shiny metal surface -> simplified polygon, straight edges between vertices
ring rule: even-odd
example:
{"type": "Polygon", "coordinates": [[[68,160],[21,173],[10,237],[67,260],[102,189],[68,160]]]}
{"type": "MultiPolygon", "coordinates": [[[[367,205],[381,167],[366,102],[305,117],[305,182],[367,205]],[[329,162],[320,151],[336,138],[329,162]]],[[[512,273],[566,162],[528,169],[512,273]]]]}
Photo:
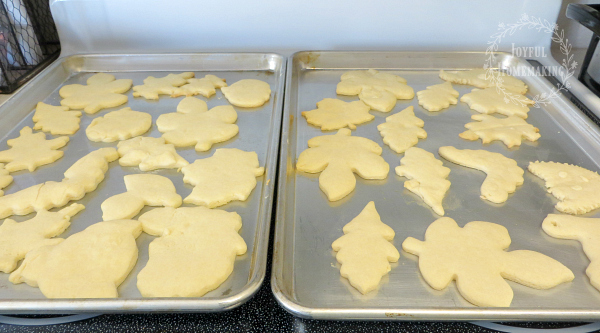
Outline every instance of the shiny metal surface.
{"type": "MultiPolygon", "coordinates": [[[[439,70],[481,68],[486,59],[483,53],[369,52],[301,52],[295,54],[288,67],[279,175],[276,236],[274,246],[272,289],[280,304],[290,312],[301,317],[324,319],[456,320],[600,320],[600,292],[589,283],[585,270],[589,263],[578,241],[552,239],[541,230],[541,223],[548,213],[554,213],[557,200],[545,191],[543,181],[526,171],[524,184],[503,204],[493,204],[480,199],[479,189],[485,177],[484,173],[454,164],[440,158],[451,171],[449,178],[452,184],[443,202],[447,217],[455,219],[460,226],[476,220],[503,224],[508,230],[512,240],[509,250],[524,249],[538,251],[556,259],[571,269],[575,275],[574,281],[548,290],[536,290],[509,281],[515,293],[511,308],[479,308],[462,299],[453,282],[446,290],[437,291],[429,287],[422,278],[417,267],[417,257],[401,251],[401,258],[383,279],[378,291],[363,296],[342,277],[330,244],[343,234],[342,227],[360,213],[369,201],[374,201],[383,222],[396,230],[394,245],[400,250],[404,238],[411,236],[422,240],[426,229],[438,216],[416,196],[403,187],[404,178],[396,175],[394,169],[403,155],[397,154],[384,144],[376,128],[386,117],[411,105],[415,107],[415,115],[424,120],[428,137],[416,145],[435,154],[440,146],[451,145],[458,148],[481,149],[497,152],[514,159],[525,169],[530,161],[540,160],[573,163],[592,170],[598,170],[600,159],[600,137],[598,127],[562,96],[551,100],[551,104],[531,109],[527,121],[540,129],[541,139],[534,143],[524,141],[521,146],[509,149],[499,141],[484,145],[480,141],[467,141],[458,137],[475,112],[462,102],[440,112],[430,113],[419,106],[417,98],[399,102],[391,113],[371,112],[377,117],[369,123],[358,126],[352,135],[362,136],[378,142],[383,148],[383,157],[391,165],[388,178],[381,181],[365,180],[357,176],[356,190],[341,201],[329,202],[318,186],[318,175],[296,173],[294,167],[298,155],[307,148],[307,141],[312,137],[330,134],[308,125],[299,112],[316,108],[315,104],[323,98],[338,98],[346,101],[357,100],[357,96],[337,96],[335,90],[341,74],[349,70],[374,68],[404,77],[415,91],[423,90],[427,86],[444,82],[438,76],[439,70]]],[[[528,96],[550,91],[551,87],[543,77],[521,77],[530,88],[528,96]]],[[[530,66],[527,62],[507,54],[497,54],[501,68],[521,68],[530,66]]],[[[462,96],[474,87],[464,85],[453,85],[462,96]]],[[[600,216],[598,210],[583,216],[600,216]]]]}
{"type": "MultiPolygon", "coordinates": [[[[213,146],[209,152],[197,152],[191,147],[177,149],[178,153],[191,163],[196,159],[212,156],[216,148],[235,148],[257,152],[260,164],[265,167],[265,174],[257,178],[258,184],[246,202],[233,202],[219,208],[240,213],[243,223],[240,233],[248,246],[248,253],[237,258],[232,275],[217,289],[200,298],[142,298],[136,287],[136,276],[148,260],[148,244],[155,238],[143,233],[138,239],[139,257],[136,266],[119,289],[120,299],[49,300],[37,289],[24,284],[14,285],[8,281],[8,274],[0,274],[0,313],[158,312],[179,311],[209,312],[230,309],[249,299],[257,290],[265,276],[267,250],[280,130],[285,66],[285,58],[275,54],[230,53],[226,54],[96,55],[74,56],[58,61],[21,89],[0,107],[0,149],[6,149],[6,140],[17,136],[22,126],[32,126],[32,110],[39,101],[59,106],[58,88],[64,84],[83,83],[95,72],[110,72],[118,78],[132,78],[135,86],[149,75],[157,77],[184,71],[194,71],[197,78],[211,73],[226,79],[229,84],[242,79],[260,79],[269,83],[272,90],[271,99],[262,107],[250,109],[237,108],[239,134],[230,140],[213,146]]],[[[154,122],[160,114],[174,112],[181,98],[162,97],[157,101],[149,101],[142,98],[133,98],[130,89],[128,103],[120,107],[103,110],[94,115],[82,114],[81,127],[64,149],[65,155],[55,163],[41,167],[33,173],[21,172],[13,173],[14,183],[4,190],[8,194],[47,180],[61,180],[66,169],[88,152],[103,147],[116,147],[116,143],[93,143],[86,138],[85,129],[93,119],[114,110],[126,107],[150,113],[154,122]]],[[[105,179],[94,192],[87,194],[80,202],[86,206],[85,210],[73,218],[71,227],[59,237],[66,237],[102,220],[100,205],[107,197],[125,191],[123,176],[142,172],[136,167],[121,167],[116,161],[111,163],[105,179]]],[[[179,194],[185,197],[191,192],[192,186],[183,183],[183,175],[174,169],[162,169],[151,172],[165,176],[172,180],[179,194]]],[[[209,107],[229,104],[218,89],[217,94],[208,99],[195,96],[206,101],[209,107]]],[[[160,133],[154,124],[146,136],[159,137],[160,133]]],[[[12,216],[17,221],[32,218],[32,214],[24,217],[12,216]]],[[[142,213],[152,209],[146,206],[142,213]]]]}

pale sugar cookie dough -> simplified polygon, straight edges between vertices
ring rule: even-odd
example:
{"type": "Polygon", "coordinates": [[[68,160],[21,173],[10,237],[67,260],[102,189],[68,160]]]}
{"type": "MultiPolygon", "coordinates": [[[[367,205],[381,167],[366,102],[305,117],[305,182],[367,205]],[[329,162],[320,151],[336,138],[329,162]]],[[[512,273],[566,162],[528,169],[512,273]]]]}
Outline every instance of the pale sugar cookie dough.
{"type": "Polygon", "coordinates": [[[63,98],[60,105],[66,106],[72,109],[82,109],[89,114],[93,114],[102,109],[119,106],[128,102],[128,97],[122,94],[126,92],[132,87],[132,80],[128,79],[122,79],[116,80],[113,75],[105,73],[98,73],[89,78],[86,85],[75,84],[63,86],[59,91],[59,95],[63,98]]]}
{"type": "Polygon", "coordinates": [[[417,92],[418,102],[422,107],[431,112],[435,112],[447,108],[451,105],[457,104],[458,100],[459,92],[455,90],[450,82],[445,82],[445,83],[429,86],[424,90],[417,92]]]}
{"type": "Polygon", "coordinates": [[[80,126],[80,118],[82,113],[79,111],[67,111],[70,109],[65,106],[54,106],[39,102],[36,107],[36,110],[33,116],[33,121],[35,124],[33,129],[51,133],[53,135],[72,135],[77,132],[80,126]]]}
{"type": "Polygon", "coordinates": [[[508,116],[517,116],[525,119],[529,116],[527,114],[530,110],[529,105],[533,105],[535,102],[521,95],[516,96],[517,102],[505,100],[505,95],[494,87],[479,89],[475,89],[461,97],[460,101],[467,103],[471,109],[481,113],[488,114],[499,113],[508,116]]]}
{"type": "Polygon", "coordinates": [[[371,109],[382,112],[389,112],[395,107],[397,100],[396,96],[392,93],[388,91],[375,88],[367,87],[369,88],[363,88],[359,94],[359,99],[371,108],[371,109]]]}
{"type": "Polygon", "coordinates": [[[222,93],[231,104],[235,106],[248,108],[261,106],[267,102],[270,98],[271,92],[270,85],[264,81],[253,79],[246,79],[235,82],[230,86],[221,88],[222,93]]]}
{"type": "Polygon", "coordinates": [[[391,149],[397,153],[403,153],[408,149],[418,143],[419,139],[423,139],[427,138],[427,132],[423,129],[424,121],[414,115],[414,110],[413,106],[410,106],[405,109],[397,113],[386,118],[386,122],[378,125],[377,128],[383,138],[383,142],[388,145],[391,149]]]}
{"type": "Polygon", "coordinates": [[[11,184],[13,180],[13,177],[9,175],[9,171],[4,168],[4,164],[0,162],[0,196],[1,196],[5,193],[1,190],[11,184]]]}
{"type": "Polygon", "coordinates": [[[159,95],[185,95],[184,91],[178,88],[186,84],[188,79],[193,78],[195,74],[192,72],[186,72],[178,74],[169,74],[164,77],[157,78],[150,76],[143,80],[143,85],[133,86],[133,97],[142,97],[149,100],[155,100],[159,99],[159,95]]]}
{"type": "Polygon", "coordinates": [[[304,116],[309,124],[320,127],[322,131],[334,130],[346,127],[352,129],[356,129],[356,125],[364,123],[375,118],[369,112],[371,108],[361,101],[345,102],[339,99],[325,98],[317,103],[317,109],[300,112],[304,116]]]}
{"type": "Polygon", "coordinates": [[[507,90],[511,93],[526,94],[528,87],[524,82],[516,78],[501,72],[495,72],[499,79],[494,82],[487,71],[486,69],[481,68],[475,69],[463,71],[447,71],[441,70],[439,75],[441,79],[454,83],[472,85],[479,88],[486,88],[499,86],[507,90]]]}
{"type": "Polygon", "coordinates": [[[65,146],[69,141],[69,136],[61,136],[50,140],[46,140],[46,134],[41,132],[35,133],[27,126],[20,130],[20,136],[16,138],[7,141],[7,145],[12,148],[6,150],[0,151],[0,162],[9,162],[5,165],[5,169],[10,172],[22,170],[27,170],[31,172],[35,171],[37,167],[55,162],[64,155],[64,151],[56,150],[65,146]]]}
{"type": "Polygon", "coordinates": [[[164,138],[142,137],[136,137],[131,139],[119,142],[117,146],[120,157],[119,162],[120,166],[139,166],[141,171],[150,171],[165,168],[172,168],[179,169],[189,164],[186,160],[177,153],[173,144],[166,144],[164,138]]]}
{"type": "Polygon", "coordinates": [[[129,107],[119,110],[110,112],[103,116],[93,119],[91,123],[86,129],[86,134],[89,140],[97,142],[112,142],[120,140],[125,140],[143,134],[149,130],[152,125],[152,116],[144,112],[134,111],[129,107]]]}
{"type": "Polygon", "coordinates": [[[341,77],[341,82],[339,82],[336,88],[336,93],[340,95],[347,95],[351,96],[356,95],[360,95],[363,89],[372,89],[389,92],[394,95],[396,99],[412,99],[414,96],[414,90],[406,84],[408,82],[403,78],[392,74],[379,72],[373,69],[363,70],[345,72],[341,77]]]}
{"type": "Polygon", "coordinates": [[[468,130],[458,135],[464,139],[473,141],[479,139],[485,144],[496,140],[500,140],[509,148],[516,146],[520,146],[523,138],[533,142],[540,138],[539,129],[528,123],[522,118],[515,116],[510,116],[506,118],[497,118],[493,116],[482,114],[472,115],[471,119],[478,121],[465,124],[465,126],[468,130]]]}
{"type": "Polygon", "coordinates": [[[209,74],[202,78],[193,78],[187,79],[187,84],[184,85],[175,90],[171,97],[186,96],[193,96],[199,94],[207,98],[211,97],[216,93],[216,89],[219,89],[227,86],[225,79],[222,79],[214,75],[209,74]]]}

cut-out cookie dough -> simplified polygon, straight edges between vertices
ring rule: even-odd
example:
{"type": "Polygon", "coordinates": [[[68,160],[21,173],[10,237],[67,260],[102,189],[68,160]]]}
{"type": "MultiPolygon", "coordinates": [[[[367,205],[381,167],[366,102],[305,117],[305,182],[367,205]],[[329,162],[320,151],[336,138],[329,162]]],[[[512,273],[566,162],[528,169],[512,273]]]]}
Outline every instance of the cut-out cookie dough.
{"type": "Polygon", "coordinates": [[[187,96],[201,95],[208,98],[216,93],[216,89],[228,86],[227,85],[224,78],[222,79],[214,75],[207,75],[203,78],[193,78],[187,79],[187,84],[184,85],[175,90],[171,97],[187,96]]]}
{"type": "Polygon", "coordinates": [[[397,100],[396,96],[392,93],[388,91],[375,88],[363,88],[358,95],[360,100],[370,107],[371,109],[382,112],[389,112],[395,107],[397,100]]]}
{"type": "Polygon", "coordinates": [[[20,136],[16,138],[8,140],[6,144],[12,148],[0,152],[0,162],[10,162],[5,165],[5,169],[11,172],[22,170],[26,170],[33,172],[37,167],[54,162],[63,156],[65,152],[56,150],[66,145],[69,141],[69,136],[61,136],[50,140],[46,140],[46,134],[41,132],[33,133],[31,127],[24,127],[20,132],[20,136]]]}
{"type": "Polygon", "coordinates": [[[319,177],[319,186],[331,202],[339,200],[351,193],[356,185],[356,179],[353,172],[365,179],[385,179],[389,172],[389,164],[381,157],[382,149],[376,142],[362,137],[351,137],[351,130],[342,128],[335,135],[319,136],[308,140],[308,149],[302,152],[299,157],[296,166],[298,171],[310,173],[321,173],[319,177]]]}
{"type": "Polygon", "coordinates": [[[122,79],[116,80],[113,75],[105,73],[98,73],[89,78],[86,85],[75,84],[63,86],[59,91],[59,95],[63,98],[60,105],[66,106],[72,109],[82,109],[89,114],[93,114],[102,109],[119,106],[128,102],[128,97],[122,94],[126,92],[132,87],[132,80],[128,79],[122,79]]]}
{"type": "Polygon", "coordinates": [[[325,98],[317,103],[317,109],[300,112],[306,119],[308,123],[320,127],[322,131],[334,130],[346,127],[352,129],[356,129],[356,125],[364,123],[374,119],[373,115],[369,113],[370,107],[361,101],[345,102],[339,99],[325,98]]]}
{"type": "Polygon", "coordinates": [[[424,202],[432,208],[436,214],[443,216],[445,214],[442,204],[443,199],[451,184],[447,179],[450,172],[449,168],[443,166],[443,162],[437,159],[433,154],[417,147],[412,147],[406,151],[404,156],[400,161],[401,165],[395,168],[396,173],[400,176],[408,177],[410,180],[404,182],[404,187],[422,198],[424,202]]]}
{"type": "Polygon", "coordinates": [[[117,159],[119,156],[115,148],[101,148],[90,153],[80,159],[71,166],[64,174],[64,178],[61,182],[49,181],[26,188],[17,192],[0,197],[0,219],[4,218],[11,215],[25,215],[35,211],[48,210],[55,207],[61,207],[67,204],[71,200],[78,200],[84,197],[85,194],[95,190],[98,185],[104,178],[105,173],[108,169],[108,163],[117,159]]]}
{"type": "Polygon", "coordinates": [[[4,164],[0,162],[0,196],[1,196],[5,193],[1,190],[13,182],[13,177],[9,175],[9,171],[4,168],[4,164]]]}
{"type": "Polygon", "coordinates": [[[386,275],[391,269],[390,262],[397,262],[400,256],[399,252],[391,242],[396,234],[392,228],[382,222],[373,202],[371,200],[359,215],[343,227],[344,235],[333,242],[332,247],[336,254],[336,259],[341,264],[340,275],[348,279],[351,285],[363,294],[375,290],[379,285],[382,277],[386,275]]]}
{"type": "Polygon", "coordinates": [[[542,224],[542,229],[553,238],[576,240],[580,242],[584,252],[590,261],[590,263],[585,272],[589,278],[591,283],[596,289],[600,290],[600,218],[586,218],[557,214],[549,214],[544,220],[542,224]]]}
{"type": "Polygon", "coordinates": [[[122,283],[133,268],[137,260],[138,254],[136,239],[141,233],[142,229],[140,222],[133,220],[117,220],[95,223],[82,231],[72,235],[58,244],[45,246],[34,249],[27,254],[21,266],[10,275],[9,281],[15,284],[24,282],[33,287],[39,287],[41,292],[48,298],[118,298],[118,286],[122,283]]]}
{"type": "Polygon", "coordinates": [[[174,168],[179,169],[189,164],[188,162],[177,153],[173,144],[166,144],[164,138],[142,137],[137,137],[131,139],[119,142],[117,146],[120,157],[119,162],[120,166],[139,166],[141,171],[150,171],[165,168],[174,168]]]}
{"type": "Polygon", "coordinates": [[[143,85],[133,86],[133,97],[142,97],[146,99],[153,100],[159,99],[159,95],[178,95],[185,94],[179,87],[187,84],[187,80],[194,77],[194,72],[185,72],[180,74],[169,74],[165,77],[157,78],[150,76],[143,80],[143,85]]]}
{"type": "Polygon", "coordinates": [[[266,103],[270,98],[271,90],[269,84],[263,81],[254,79],[246,79],[235,82],[230,86],[220,88],[226,99],[233,105],[240,107],[247,107],[247,108],[260,106],[266,103]]]}
{"type": "Polygon", "coordinates": [[[502,82],[494,83],[490,78],[486,79],[487,70],[482,68],[480,69],[474,69],[466,71],[447,71],[441,70],[439,75],[441,79],[454,83],[472,85],[479,88],[483,88],[494,87],[499,84],[509,92],[521,94],[525,94],[527,91],[527,85],[522,81],[516,78],[501,72],[498,74],[502,82]]]}
{"type": "Polygon", "coordinates": [[[127,219],[132,218],[140,212],[146,205],[151,206],[158,206],[179,207],[182,203],[182,198],[176,193],[176,189],[171,180],[163,176],[152,174],[135,174],[124,176],[124,180],[127,191],[108,198],[100,205],[103,213],[102,217],[104,221],[112,220],[127,219]]]}
{"type": "MultiPolygon", "coordinates": [[[[381,73],[373,69],[357,71],[350,71],[342,74],[341,79],[336,88],[336,93],[342,95],[359,95],[363,89],[373,89],[388,92],[392,94],[398,99],[412,99],[414,96],[414,90],[406,84],[406,80],[399,76],[387,73],[381,73]]],[[[364,102],[368,105],[370,103],[364,102]]]]}
{"type": "Polygon", "coordinates": [[[37,248],[42,246],[58,244],[62,239],[53,238],[63,233],[70,224],[70,218],[85,208],[83,205],[75,203],[57,212],[51,212],[44,210],[39,211],[34,218],[21,222],[17,222],[7,218],[0,227],[0,271],[6,273],[10,273],[16,268],[19,261],[24,258],[27,253],[37,248]]]}
{"type": "Polygon", "coordinates": [[[564,163],[535,161],[529,164],[528,169],[530,172],[546,181],[546,190],[559,200],[555,207],[558,211],[571,214],[584,214],[600,207],[600,177],[597,173],[581,167],[564,163]]]}
{"type": "Polygon", "coordinates": [[[501,119],[493,116],[482,114],[472,115],[471,119],[478,121],[465,124],[465,126],[468,130],[458,135],[462,138],[473,141],[479,139],[485,144],[489,143],[495,140],[500,140],[509,148],[516,146],[520,146],[523,138],[533,142],[540,138],[539,129],[528,123],[522,118],[515,116],[511,116],[501,119]]]}
{"type": "Polygon", "coordinates": [[[140,272],[137,277],[137,286],[143,297],[200,297],[217,288],[228,278],[233,271],[235,261],[237,257],[246,253],[247,249],[245,241],[238,233],[242,226],[242,219],[237,213],[203,207],[194,207],[172,208],[168,207],[153,210],[140,216],[139,220],[143,223],[144,232],[160,237],[151,242],[149,246],[149,259],[147,264],[140,272]]]}
{"type": "Polygon", "coordinates": [[[451,105],[455,105],[458,101],[459,92],[455,90],[450,82],[445,82],[445,83],[429,86],[424,90],[417,92],[418,102],[422,107],[431,112],[439,111],[443,109],[447,108],[451,105]]]}
{"type": "Polygon", "coordinates": [[[386,122],[378,125],[377,128],[383,138],[383,142],[388,145],[391,149],[397,153],[403,153],[409,148],[417,144],[419,139],[423,139],[427,137],[426,131],[422,128],[424,124],[423,120],[415,116],[413,106],[410,106],[400,112],[386,118],[386,122]]]}
{"type": "Polygon", "coordinates": [[[195,145],[195,151],[206,151],[210,149],[214,143],[222,142],[230,139],[236,135],[239,130],[238,126],[234,124],[237,119],[237,113],[231,105],[217,106],[209,110],[206,103],[199,99],[192,97],[186,97],[177,105],[177,112],[164,114],[160,115],[156,122],[159,131],[163,133],[163,137],[167,143],[173,144],[177,147],[182,147],[195,145]]]}
{"type": "Polygon", "coordinates": [[[461,229],[452,218],[444,217],[434,221],[427,229],[424,242],[408,236],[401,246],[406,252],[419,256],[419,269],[425,281],[436,290],[445,289],[454,279],[461,295],[473,305],[488,307],[509,307],[513,297],[512,287],[503,279],[510,280],[534,289],[549,289],[574,279],[573,273],[561,263],[541,253],[527,250],[504,251],[509,247],[511,240],[506,228],[498,224],[476,221],[468,223],[461,229]]]}
{"type": "Polygon", "coordinates": [[[33,129],[51,133],[53,135],[71,135],[77,132],[80,126],[80,118],[82,113],[79,111],[67,111],[70,109],[65,106],[54,106],[39,102],[36,107],[36,110],[33,116],[33,121],[35,124],[33,129]]]}
{"type": "Polygon", "coordinates": [[[184,202],[214,208],[235,200],[241,201],[245,201],[256,186],[256,177],[261,176],[264,172],[264,168],[259,166],[258,155],[254,152],[247,152],[233,148],[231,149],[217,149],[212,157],[197,160],[191,164],[182,168],[184,182],[195,186],[190,195],[184,199],[184,202]]]}
{"type": "Polygon", "coordinates": [[[527,114],[530,109],[528,105],[533,105],[535,102],[523,96],[517,97],[523,104],[504,99],[506,98],[502,92],[498,92],[494,86],[489,88],[481,89],[475,89],[461,97],[460,101],[468,104],[471,109],[481,113],[488,114],[499,113],[508,116],[517,116],[525,119],[529,116],[527,114]]]}
{"type": "Polygon", "coordinates": [[[89,140],[96,142],[112,142],[120,140],[125,140],[142,134],[148,131],[152,125],[152,116],[144,112],[134,111],[129,107],[119,110],[110,112],[103,116],[93,119],[91,123],[86,129],[86,134],[89,140]]]}
{"type": "Polygon", "coordinates": [[[439,154],[444,158],[454,163],[464,166],[482,171],[487,175],[481,187],[481,198],[494,203],[504,203],[508,198],[508,194],[515,192],[517,186],[523,184],[524,180],[523,176],[524,170],[520,168],[515,160],[506,157],[501,154],[482,150],[457,149],[451,146],[439,147],[439,154]]]}

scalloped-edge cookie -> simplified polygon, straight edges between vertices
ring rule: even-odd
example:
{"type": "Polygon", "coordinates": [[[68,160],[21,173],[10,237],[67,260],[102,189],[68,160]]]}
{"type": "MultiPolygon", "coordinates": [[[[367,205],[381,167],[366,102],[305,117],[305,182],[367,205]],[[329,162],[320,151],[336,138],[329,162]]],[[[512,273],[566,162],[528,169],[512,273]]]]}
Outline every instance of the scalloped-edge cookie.
{"type": "Polygon", "coordinates": [[[225,97],[232,105],[245,108],[258,107],[266,103],[270,98],[271,92],[270,85],[264,81],[253,79],[244,79],[234,83],[230,86],[221,87],[221,91],[225,97]]]}
{"type": "Polygon", "coordinates": [[[450,82],[445,82],[445,83],[429,86],[424,90],[417,92],[418,102],[423,108],[431,112],[441,111],[443,109],[447,108],[451,105],[457,104],[458,100],[459,92],[455,90],[450,82]]]}
{"type": "Polygon", "coordinates": [[[80,111],[67,111],[70,109],[65,106],[54,106],[39,102],[36,107],[36,108],[32,121],[35,123],[33,129],[51,133],[53,135],[72,135],[77,132],[80,127],[80,118],[82,114],[80,111]]]}
{"type": "Polygon", "coordinates": [[[187,79],[193,78],[195,74],[192,72],[186,72],[178,74],[169,74],[161,78],[157,78],[150,76],[143,80],[143,84],[141,85],[133,86],[133,97],[142,97],[149,100],[155,100],[159,99],[159,95],[167,95],[174,96],[185,95],[185,92],[180,87],[188,83],[187,79]]]}
{"type": "Polygon", "coordinates": [[[419,139],[423,139],[427,138],[427,132],[423,129],[424,121],[414,115],[414,110],[413,106],[410,106],[405,109],[397,113],[386,118],[386,122],[378,125],[377,128],[383,138],[383,142],[388,145],[391,149],[397,153],[403,153],[408,149],[418,143],[419,139]]]}
{"type": "Polygon", "coordinates": [[[132,80],[128,79],[123,79],[115,80],[115,76],[107,73],[98,73],[87,79],[87,85],[73,84],[64,86],[59,90],[59,94],[62,98],[61,105],[66,106],[72,109],[82,109],[89,114],[94,114],[102,109],[120,106],[128,102],[128,96],[122,95],[132,87],[132,80]]]}
{"type": "Polygon", "coordinates": [[[95,118],[86,129],[86,135],[89,140],[97,142],[112,142],[127,139],[141,135],[148,131],[152,125],[152,116],[144,112],[134,111],[129,107],[119,110],[110,112],[101,117],[95,118]]]}
{"type": "Polygon", "coordinates": [[[57,149],[65,146],[69,141],[69,136],[61,136],[47,141],[46,134],[41,132],[35,133],[27,126],[21,129],[19,137],[8,140],[6,144],[12,148],[0,152],[0,162],[9,162],[5,165],[5,169],[11,172],[22,170],[34,171],[40,166],[52,163],[61,158],[65,153],[57,149]]]}
{"type": "Polygon", "coordinates": [[[489,77],[486,80],[487,70],[480,68],[476,69],[461,71],[447,71],[441,70],[439,75],[441,79],[454,83],[472,85],[479,88],[495,87],[499,84],[511,93],[526,94],[528,87],[524,82],[503,72],[498,72],[499,78],[498,82],[494,83],[489,77]]]}
{"type": "Polygon", "coordinates": [[[496,140],[502,141],[508,148],[521,145],[523,137],[528,140],[533,142],[540,138],[539,129],[528,123],[522,118],[515,116],[510,116],[506,118],[497,118],[493,116],[483,114],[471,115],[471,119],[477,121],[468,123],[464,126],[469,130],[459,134],[460,138],[473,141],[479,139],[485,144],[489,143],[496,140]]]}
{"type": "Polygon", "coordinates": [[[509,100],[503,93],[498,91],[494,86],[489,88],[481,89],[474,89],[469,93],[465,94],[461,97],[460,101],[468,104],[471,109],[481,113],[488,114],[499,113],[506,116],[517,116],[526,119],[530,110],[529,105],[533,105],[535,102],[521,95],[515,96],[521,103],[517,103],[509,100]]]}
{"type": "Polygon", "coordinates": [[[325,98],[317,103],[317,109],[301,112],[301,115],[305,117],[308,123],[315,126],[320,127],[322,131],[334,130],[346,127],[352,129],[356,129],[356,125],[364,123],[372,120],[376,117],[369,113],[370,107],[361,101],[345,102],[339,99],[325,98]]]}
{"type": "Polygon", "coordinates": [[[172,168],[179,169],[189,164],[186,160],[177,153],[174,145],[165,143],[165,139],[161,137],[157,138],[149,137],[136,137],[131,139],[119,142],[117,146],[120,157],[119,162],[120,166],[139,166],[141,171],[149,171],[166,168],[164,169],[172,168]]]}

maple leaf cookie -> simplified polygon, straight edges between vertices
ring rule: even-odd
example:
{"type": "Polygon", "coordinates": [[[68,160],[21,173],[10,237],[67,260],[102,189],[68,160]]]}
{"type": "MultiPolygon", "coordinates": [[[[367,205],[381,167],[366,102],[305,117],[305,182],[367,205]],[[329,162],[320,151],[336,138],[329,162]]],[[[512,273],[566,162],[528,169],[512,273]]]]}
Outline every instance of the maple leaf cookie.
{"type": "Polygon", "coordinates": [[[79,111],[68,111],[70,108],[63,106],[54,106],[39,102],[36,107],[36,110],[33,116],[33,121],[35,124],[33,129],[51,133],[53,135],[71,135],[77,132],[80,126],[80,118],[82,113],[79,111]]]}
{"type": "Polygon", "coordinates": [[[179,74],[169,74],[164,77],[158,78],[150,76],[143,80],[143,85],[133,86],[133,97],[142,97],[149,100],[155,100],[159,99],[159,95],[171,95],[169,96],[178,95],[185,95],[185,92],[178,87],[180,87],[186,84],[188,79],[193,78],[195,74],[192,72],[186,72],[179,74]]]}
{"type": "Polygon", "coordinates": [[[481,89],[474,89],[469,93],[462,96],[460,100],[468,104],[470,108],[478,112],[486,114],[500,113],[506,116],[517,116],[525,119],[529,116],[526,114],[530,111],[529,106],[534,104],[535,102],[523,96],[518,96],[518,102],[510,101],[503,93],[498,91],[494,86],[489,88],[481,89]]]}
{"type": "Polygon", "coordinates": [[[522,81],[516,78],[501,72],[495,74],[499,76],[495,83],[489,76],[489,74],[486,69],[480,68],[479,69],[475,69],[463,71],[447,71],[441,70],[439,75],[441,79],[454,83],[472,85],[479,88],[484,88],[500,86],[512,93],[525,94],[527,91],[527,85],[522,81]]]}
{"type": "Polygon", "coordinates": [[[522,118],[515,116],[510,116],[506,118],[497,118],[493,116],[482,114],[472,115],[471,119],[478,121],[465,124],[465,126],[468,130],[458,135],[464,139],[473,141],[479,139],[485,144],[496,140],[500,140],[509,148],[516,146],[520,146],[523,138],[533,142],[540,138],[539,129],[528,123],[522,118]]]}
{"type": "Polygon", "coordinates": [[[383,138],[383,142],[388,145],[391,149],[397,153],[402,153],[418,143],[418,139],[423,139],[427,137],[426,131],[422,128],[424,124],[423,120],[415,116],[413,106],[410,106],[400,112],[386,118],[386,122],[378,125],[377,128],[383,138]]]}
{"type": "Polygon", "coordinates": [[[49,164],[54,162],[63,156],[65,152],[56,150],[66,145],[69,141],[69,137],[65,136],[61,136],[47,141],[45,133],[33,133],[31,127],[24,127],[20,132],[20,136],[16,138],[8,140],[6,144],[12,148],[0,152],[0,162],[8,162],[4,168],[10,172],[25,170],[32,172],[39,166],[49,164]]]}
{"type": "Polygon", "coordinates": [[[373,115],[369,113],[370,107],[361,101],[347,102],[337,99],[325,98],[317,103],[317,109],[302,112],[301,114],[305,117],[308,123],[320,127],[322,131],[334,130],[346,127],[352,129],[356,129],[356,125],[364,123],[374,119],[373,115]]]}
{"type": "Polygon", "coordinates": [[[418,101],[420,105],[427,110],[431,112],[439,111],[443,109],[447,108],[451,105],[457,104],[458,100],[459,92],[454,89],[453,88],[450,82],[445,82],[445,83],[429,86],[424,90],[417,92],[418,101]]]}

